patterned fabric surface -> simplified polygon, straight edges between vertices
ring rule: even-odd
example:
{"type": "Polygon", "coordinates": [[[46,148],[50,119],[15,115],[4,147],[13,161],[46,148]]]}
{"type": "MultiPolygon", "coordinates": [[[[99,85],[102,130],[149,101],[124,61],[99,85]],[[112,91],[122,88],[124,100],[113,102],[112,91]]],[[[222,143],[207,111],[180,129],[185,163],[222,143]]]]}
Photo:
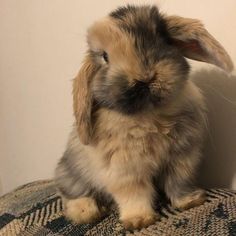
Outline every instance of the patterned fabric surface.
{"type": "Polygon", "coordinates": [[[109,215],[98,222],[92,224],[74,225],[63,217],[62,210],[62,203],[60,198],[57,194],[54,185],[52,181],[39,181],[25,185],[6,195],[0,198],[0,236],[29,235],[45,236],[60,235],[69,235],[73,236],[77,235],[96,236],[94,235],[105,236],[132,235],[141,236],[161,235],[168,236],[182,236],[186,235],[201,236],[205,235],[214,236],[236,236],[236,192],[220,189],[207,191],[208,198],[204,205],[190,209],[190,210],[181,212],[172,208],[168,204],[164,204],[157,206],[162,218],[154,224],[140,231],[130,232],[126,232],[118,220],[118,213],[114,210],[109,215]]]}

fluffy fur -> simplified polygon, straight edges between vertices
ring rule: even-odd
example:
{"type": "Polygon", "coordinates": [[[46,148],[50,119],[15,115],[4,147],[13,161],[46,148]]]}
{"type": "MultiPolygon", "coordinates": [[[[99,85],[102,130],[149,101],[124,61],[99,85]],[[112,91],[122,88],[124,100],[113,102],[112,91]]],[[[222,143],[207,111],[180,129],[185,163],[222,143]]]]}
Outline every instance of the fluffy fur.
{"type": "Polygon", "coordinates": [[[158,197],[156,189],[162,189],[175,207],[185,209],[204,203],[204,191],[195,186],[195,174],[200,158],[205,129],[205,106],[203,97],[197,87],[188,79],[189,67],[185,57],[201,60],[218,65],[227,70],[232,70],[232,63],[228,55],[222,47],[203,27],[197,20],[187,19],[175,16],[168,17],[160,14],[155,6],[129,6],[118,9],[105,18],[95,23],[88,31],[88,41],[89,49],[83,64],[73,85],[75,125],[70,137],[66,150],[57,167],[55,181],[64,199],[66,216],[78,223],[90,222],[99,218],[112,203],[116,204],[120,212],[120,219],[126,228],[130,229],[144,227],[154,223],[159,214],[153,210],[153,201],[158,197]]]}

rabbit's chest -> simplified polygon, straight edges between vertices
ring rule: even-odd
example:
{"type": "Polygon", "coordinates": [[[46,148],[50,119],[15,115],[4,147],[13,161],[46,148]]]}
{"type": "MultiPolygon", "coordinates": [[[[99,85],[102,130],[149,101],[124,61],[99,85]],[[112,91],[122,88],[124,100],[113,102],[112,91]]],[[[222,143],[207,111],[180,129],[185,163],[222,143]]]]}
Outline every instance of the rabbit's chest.
{"type": "Polygon", "coordinates": [[[104,120],[100,121],[99,125],[96,130],[97,134],[97,147],[102,155],[105,162],[110,163],[116,163],[117,166],[120,163],[129,162],[129,164],[133,162],[137,164],[137,162],[142,163],[154,163],[158,164],[163,157],[167,155],[169,146],[170,146],[168,134],[169,135],[174,125],[170,122],[166,122],[155,119],[147,118],[142,120],[134,119],[127,117],[118,117],[113,114],[108,114],[102,118],[106,118],[104,123],[104,120]]]}

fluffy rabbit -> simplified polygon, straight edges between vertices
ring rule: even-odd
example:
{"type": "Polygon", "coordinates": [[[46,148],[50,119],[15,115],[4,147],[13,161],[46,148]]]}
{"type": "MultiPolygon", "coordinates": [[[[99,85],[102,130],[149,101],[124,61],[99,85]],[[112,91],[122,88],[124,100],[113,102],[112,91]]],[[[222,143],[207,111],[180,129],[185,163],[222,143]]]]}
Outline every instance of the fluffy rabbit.
{"type": "Polygon", "coordinates": [[[82,66],[73,84],[74,113],[76,121],[68,143],[67,148],[57,167],[55,179],[58,188],[63,197],[66,216],[73,221],[79,223],[89,223],[101,217],[107,207],[113,201],[119,209],[121,223],[128,229],[142,228],[151,224],[158,218],[158,213],[154,211],[153,206],[154,199],[158,198],[156,189],[162,189],[173,206],[182,209],[187,209],[203,203],[205,198],[203,190],[196,187],[194,176],[200,159],[205,130],[205,106],[203,97],[200,91],[188,78],[190,67],[185,57],[214,64],[229,72],[234,68],[231,59],[223,48],[208,32],[198,20],[160,14],[157,7],[153,6],[129,6],[118,8],[106,17],[92,25],[88,31],[87,39],[89,48],[82,66]]]}

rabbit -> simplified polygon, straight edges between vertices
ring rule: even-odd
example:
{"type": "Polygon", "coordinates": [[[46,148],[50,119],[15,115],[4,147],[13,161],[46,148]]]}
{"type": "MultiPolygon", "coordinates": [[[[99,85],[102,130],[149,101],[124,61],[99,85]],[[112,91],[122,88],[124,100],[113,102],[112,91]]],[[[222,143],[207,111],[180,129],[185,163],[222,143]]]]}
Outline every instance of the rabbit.
{"type": "Polygon", "coordinates": [[[206,118],[207,110],[201,90],[189,79],[190,66],[186,58],[197,60],[213,64],[228,72],[232,71],[233,64],[225,49],[208,32],[199,20],[167,15],[160,13],[158,7],[149,5],[138,6],[134,5],[129,5],[115,9],[107,16],[93,24],[87,31],[88,50],[82,65],[77,76],[73,81],[73,106],[75,121],[66,149],[56,168],[55,175],[55,182],[63,200],[65,217],[79,224],[97,221],[108,211],[111,204],[115,204],[119,212],[119,219],[126,229],[131,230],[149,226],[155,222],[160,216],[154,209],[154,201],[158,200],[157,188],[163,191],[173,207],[185,210],[203,204],[205,200],[205,191],[197,186],[195,177],[202,154],[203,141],[206,133],[206,118]]]}

